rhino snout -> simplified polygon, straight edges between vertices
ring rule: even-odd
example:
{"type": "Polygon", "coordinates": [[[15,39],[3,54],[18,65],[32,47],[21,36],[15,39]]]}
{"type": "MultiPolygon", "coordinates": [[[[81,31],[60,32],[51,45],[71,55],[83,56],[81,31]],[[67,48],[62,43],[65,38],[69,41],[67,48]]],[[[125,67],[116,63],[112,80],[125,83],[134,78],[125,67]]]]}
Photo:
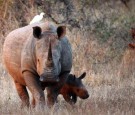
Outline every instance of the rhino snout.
{"type": "Polygon", "coordinates": [[[42,77],[40,77],[40,81],[43,82],[44,80],[44,78],[42,77]]]}
{"type": "Polygon", "coordinates": [[[87,94],[86,94],[80,98],[84,99],[87,99],[89,96],[88,92],[87,94]]]}
{"type": "Polygon", "coordinates": [[[46,74],[41,74],[40,77],[40,81],[43,82],[59,82],[59,77],[54,75],[51,73],[44,73],[46,74]]]}
{"type": "Polygon", "coordinates": [[[79,91],[78,96],[82,99],[87,99],[89,96],[89,94],[87,90],[80,90],[80,93],[79,91]]]}

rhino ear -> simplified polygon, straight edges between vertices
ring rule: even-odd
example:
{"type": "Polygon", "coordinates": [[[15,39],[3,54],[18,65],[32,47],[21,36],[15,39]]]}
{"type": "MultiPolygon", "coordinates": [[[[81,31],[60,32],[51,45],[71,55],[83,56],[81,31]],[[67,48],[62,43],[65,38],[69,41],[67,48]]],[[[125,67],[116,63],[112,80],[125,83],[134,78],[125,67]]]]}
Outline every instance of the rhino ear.
{"type": "Polygon", "coordinates": [[[58,39],[63,38],[61,37],[65,36],[66,32],[66,26],[59,26],[57,29],[57,31],[58,39]]]}
{"type": "Polygon", "coordinates": [[[42,33],[42,29],[40,27],[36,26],[34,27],[33,28],[33,36],[36,38],[40,39],[41,33],[42,33]]]}
{"type": "Polygon", "coordinates": [[[86,76],[86,72],[85,72],[77,79],[81,79],[80,80],[84,78],[86,76]]]}

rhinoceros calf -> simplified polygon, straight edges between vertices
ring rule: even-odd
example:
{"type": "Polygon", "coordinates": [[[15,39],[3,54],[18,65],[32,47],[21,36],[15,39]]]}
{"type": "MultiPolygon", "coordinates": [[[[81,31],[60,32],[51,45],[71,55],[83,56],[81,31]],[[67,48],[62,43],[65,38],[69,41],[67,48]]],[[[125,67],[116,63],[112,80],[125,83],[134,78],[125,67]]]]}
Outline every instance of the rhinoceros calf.
{"type": "Polygon", "coordinates": [[[60,91],[59,93],[63,95],[64,99],[69,103],[71,104],[75,104],[77,101],[77,97],[80,97],[82,99],[87,99],[89,96],[89,94],[87,90],[82,82],[82,79],[85,78],[86,74],[85,71],[81,76],[77,78],[75,75],[71,74],[70,73],[65,83],[60,90],[60,91]]]}
{"type": "Polygon", "coordinates": [[[67,76],[71,69],[72,65],[72,53],[70,44],[68,41],[67,37],[65,36],[66,32],[66,27],[64,26],[55,27],[54,25],[49,22],[45,22],[47,23],[41,23],[29,25],[25,27],[20,28],[13,31],[7,36],[4,43],[3,52],[3,59],[7,70],[12,77],[14,81],[18,94],[22,101],[22,106],[29,106],[29,96],[26,87],[27,86],[35,100],[36,106],[43,107],[45,103],[45,100],[44,93],[41,86],[42,82],[59,82],[59,78],[58,76],[63,74],[67,76]]]}
{"type": "Polygon", "coordinates": [[[55,84],[57,85],[53,85],[47,88],[50,90],[47,90],[47,94],[48,100],[49,105],[53,105],[57,100],[57,96],[60,94],[62,94],[62,95],[66,101],[70,104],[75,104],[77,101],[77,97],[80,97],[82,99],[87,99],[89,96],[89,94],[87,90],[82,82],[82,80],[86,75],[85,71],[81,76],[77,78],[75,75],[71,74],[69,74],[69,75],[65,80],[65,77],[63,76],[60,77],[60,82],[58,83],[55,84]]]}

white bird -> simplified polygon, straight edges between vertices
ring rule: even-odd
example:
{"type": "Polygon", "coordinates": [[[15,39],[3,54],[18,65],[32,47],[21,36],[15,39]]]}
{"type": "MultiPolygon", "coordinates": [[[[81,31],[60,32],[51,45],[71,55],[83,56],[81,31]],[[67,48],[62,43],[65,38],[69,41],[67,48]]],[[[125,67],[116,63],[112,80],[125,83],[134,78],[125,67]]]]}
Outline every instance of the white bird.
{"type": "Polygon", "coordinates": [[[42,20],[45,13],[43,12],[41,13],[39,14],[41,15],[36,15],[32,20],[30,23],[31,24],[38,22],[40,22],[42,20]]]}

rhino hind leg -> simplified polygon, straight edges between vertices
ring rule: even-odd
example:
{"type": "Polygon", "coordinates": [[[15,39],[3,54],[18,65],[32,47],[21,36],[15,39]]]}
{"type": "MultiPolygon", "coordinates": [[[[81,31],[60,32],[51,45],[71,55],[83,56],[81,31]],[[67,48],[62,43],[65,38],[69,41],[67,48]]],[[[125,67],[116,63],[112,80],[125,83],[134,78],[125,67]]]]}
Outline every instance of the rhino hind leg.
{"type": "Polygon", "coordinates": [[[22,102],[21,106],[22,108],[25,107],[29,107],[29,97],[26,87],[22,85],[17,82],[15,82],[16,89],[19,96],[22,102]]]}

